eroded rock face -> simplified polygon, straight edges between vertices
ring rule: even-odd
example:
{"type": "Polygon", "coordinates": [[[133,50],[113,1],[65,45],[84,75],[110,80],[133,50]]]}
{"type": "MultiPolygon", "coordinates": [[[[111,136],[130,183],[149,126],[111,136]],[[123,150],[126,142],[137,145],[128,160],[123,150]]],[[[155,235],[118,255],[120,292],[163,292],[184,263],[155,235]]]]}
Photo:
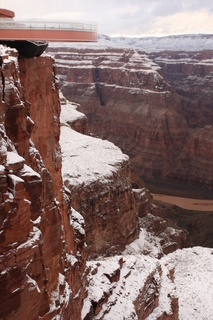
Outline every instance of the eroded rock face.
{"type": "MultiPolygon", "coordinates": [[[[111,49],[88,49],[59,48],[56,54],[53,49],[49,49],[55,57],[61,79],[61,90],[68,99],[81,104],[83,111],[88,117],[90,130],[102,138],[110,140],[120,147],[124,152],[130,156],[130,160],[137,174],[146,181],[161,181],[161,186],[166,182],[165,189],[171,190],[172,185],[184,184],[190,188],[197,188],[212,189],[213,183],[212,158],[210,145],[212,144],[212,128],[204,125],[201,109],[197,111],[197,101],[179,96],[167,82],[162,69],[151,61],[143,52],[137,50],[111,49]]],[[[208,71],[205,79],[207,80],[211,68],[208,63],[208,71]]],[[[188,82],[193,78],[189,75],[188,82]]]]}
{"type": "MultiPolygon", "coordinates": [[[[0,152],[1,228],[0,238],[1,270],[0,277],[2,302],[1,317],[8,319],[13,315],[18,319],[22,319],[26,317],[30,319],[51,319],[57,316],[66,319],[74,318],[79,320],[81,316],[82,301],[86,296],[87,279],[86,256],[108,255],[117,252],[121,252],[129,242],[133,241],[138,235],[138,220],[130,178],[131,172],[128,159],[119,149],[108,142],[98,142],[106,145],[105,154],[98,155],[102,160],[106,158],[109,168],[108,172],[105,163],[98,179],[95,165],[94,180],[90,185],[86,185],[87,181],[83,173],[83,183],[79,185],[74,184],[71,195],[68,189],[64,190],[61,181],[61,169],[60,162],[54,161],[54,150],[58,148],[59,134],[59,103],[57,89],[52,98],[49,92],[56,80],[56,76],[50,77],[46,84],[44,74],[39,72],[42,64],[44,73],[55,75],[53,62],[50,57],[35,58],[28,61],[17,57],[17,52],[1,48],[2,52],[1,71],[1,129],[0,152]],[[43,119],[40,124],[38,117],[43,113],[39,109],[43,102],[49,118],[45,127],[43,119]],[[42,85],[42,89],[31,82],[28,67],[42,85]],[[115,158],[108,159],[111,150],[115,158]],[[72,206],[79,210],[84,216],[85,220],[72,206]],[[42,134],[50,145],[41,139],[42,134]],[[88,247],[87,252],[84,248],[87,241],[88,247]],[[56,123],[56,129],[53,125],[52,118],[56,123]],[[36,104],[39,96],[40,105],[36,104]],[[45,100],[46,94],[49,98],[45,100]],[[11,309],[11,300],[13,305],[11,309]]],[[[87,133],[87,127],[84,114],[79,113],[77,131],[87,133]]],[[[72,119],[68,118],[68,123],[76,129],[72,119]]],[[[78,112],[75,105],[72,112],[78,112]]],[[[70,144],[69,135],[65,140],[70,144]]],[[[76,143],[72,137],[72,144],[76,143]]],[[[85,159],[82,153],[81,160],[85,159]]]]}
{"type": "Polygon", "coordinates": [[[28,102],[27,110],[34,124],[33,125],[31,134],[31,138],[36,147],[39,151],[46,167],[52,179],[56,198],[61,201],[61,192],[60,188],[62,184],[61,180],[61,155],[59,143],[60,131],[59,119],[60,115],[60,105],[58,87],[59,89],[59,82],[55,64],[52,58],[48,56],[45,56],[35,60],[33,64],[30,59],[19,58],[20,81],[23,87],[23,99],[28,102]]]}
{"type": "Polygon", "coordinates": [[[18,53],[14,50],[4,48],[0,45],[0,67],[1,71],[0,92],[0,208],[1,215],[0,224],[0,294],[2,299],[0,314],[0,318],[10,320],[12,316],[18,319],[49,319],[64,314],[64,319],[79,318],[81,302],[85,295],[82,276],[84,271],[86,259],[83,246],[79,247],[76,243],[77,236],[74,232],[73,220],[68,209],[68,201],[62,191],[61,168],[61,157],[59,145],[60,124],[59,122],[60,106],[57,87],[53,90],[53,86],[57,84],[53,60],[49,57],[44,57],[26,60],[18,58],[18,53]],[[37,79],[37,85],[30,81],[37,79]],[[42,116],[41,106],[45,108],[42,116]]]}

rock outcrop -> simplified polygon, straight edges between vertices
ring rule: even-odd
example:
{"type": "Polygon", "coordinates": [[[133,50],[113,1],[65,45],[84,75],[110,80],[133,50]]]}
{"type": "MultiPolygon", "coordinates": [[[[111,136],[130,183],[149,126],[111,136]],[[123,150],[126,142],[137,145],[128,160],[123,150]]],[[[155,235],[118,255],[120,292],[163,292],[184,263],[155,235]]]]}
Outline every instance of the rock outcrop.
{"type": "MultiPolygon", "coordinates": [[[[73,208],[79,212],[84,218],[85,222],[86,239],[88,258],[122,252],[126,244],[138,237],[138,216],[135,204],[133,192],[131,185],[131,172],[128,157],[122,154],[122,152],[110,142],[84,135],[71,129],[72,123],[77,121],[73,118],[73,106],[68,104],[65,109],[62,105],[61,120],[62,118],[61,137],[60,141],[62,148],[62,173],[64,184],[69,190],[73,208]],[[64,120],[68,114],[66,122],[64,120]]],[[[82,119],[80,112],[78,118],[82,119]]]]}
{"type": "Polygon", "coordinates": [[[130,158],[131,164],[138,175],[149,183],[149,188],[159,182],[161,187],[171,191],[172,187],[183,190],[180,186],[185,185],[184,193],[198,188],[198,194],[204,187],[204,194],[213,188],[212,156],[211,152],[212,138],[212,129],[210,125],[204,126],[200,111],[196,111],[198,103],[178,95],[166,79],[164,70],[153,62],[141,51],[132,49],[92,48],[87,47],[78,49],[62,47],[56,51],[53,47],[48,50],[55,56],[61,82],[61,90],[68,99],[81,104],[83,112],[87,115],[90,129],[93,133],[104,139],[108,139],[120,147],[130,158]]]}

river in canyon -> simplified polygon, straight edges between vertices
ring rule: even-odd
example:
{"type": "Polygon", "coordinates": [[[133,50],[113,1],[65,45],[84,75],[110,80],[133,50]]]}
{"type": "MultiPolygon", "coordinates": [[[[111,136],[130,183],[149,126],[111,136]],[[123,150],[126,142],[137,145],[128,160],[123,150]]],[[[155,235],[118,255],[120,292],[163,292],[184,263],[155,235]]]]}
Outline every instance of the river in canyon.
{"type": "Polygon", "coordinates": [[[190,198],[156,193],[151,193],[155,202],[156,202],[157,206],[161,208],[164,218],[168,221],[168,226],[182,229],[186,234],[186,239],[189,243],[185,246],[200,246],[209,247],[213,248],[213,199],[190,198]]]}
{"type": "Polygon", "coordinates": [[[184,209],[190,210],[201,211],[213,211],[213,200],[208,200],[196,199],[180,197],[167,195],[162,194],[158,194],[152,193],[152,195],[154,200],[163,202],[178,206],[184,209]]]}

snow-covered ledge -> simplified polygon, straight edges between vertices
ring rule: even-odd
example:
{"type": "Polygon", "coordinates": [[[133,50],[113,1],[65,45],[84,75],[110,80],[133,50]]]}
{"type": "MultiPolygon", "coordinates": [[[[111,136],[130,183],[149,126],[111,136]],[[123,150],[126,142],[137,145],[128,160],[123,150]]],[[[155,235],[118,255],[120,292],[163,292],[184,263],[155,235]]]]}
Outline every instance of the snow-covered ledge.
{"type": "Polygon", "coordinates": [[[61,132],[60,141],[62,153],[62,176],[64,185],[71,191],[72,206],[84,217],[87,237],[86,241],[88,246],[87,248],[89,252],[94,251],[95,255],[103,254],[104,255],[124,249],[125,245],[135,239],[138,235],[138,219],[136,213],[131,185],[130,172],[129,157],[123,153],[120,149],[110,142],[79,133],[73,130],[68,124],[73,117],[82,117],[82,114],[77,111],[70,103],[61,106],[61,132]]]}

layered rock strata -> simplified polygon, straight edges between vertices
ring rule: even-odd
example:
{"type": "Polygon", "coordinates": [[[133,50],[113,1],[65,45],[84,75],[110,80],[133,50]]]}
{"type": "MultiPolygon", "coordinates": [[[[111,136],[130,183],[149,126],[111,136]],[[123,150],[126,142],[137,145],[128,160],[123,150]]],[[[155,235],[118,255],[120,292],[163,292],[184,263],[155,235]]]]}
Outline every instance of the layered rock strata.
{"type": "Polygon", "coordinates": [[[209,51],[193,52],[174,52],[169,51],[165,52],[152,53],[148,56],[159,65],[161,66],[165,73],[168,81],[175,89],[177,93],[186,98],[182,100],[183,108],[187,115],[188,122],[191,127],[205,127],[205,125],[212,125],[213,120],[212,93],[212,83],[213,61],[213,51],[209,51]]]}
{"type": "Polygon", "coordinates": [[[203,123],[199,118],[200,112],[195,111],[197,103],[178,96],[166,80],[163,69],[153,62],[141,51],[132,49],[118,49],[84,48],[76,49],[67,47],[55,50],[49,49],[56,59],[61,81],[61,90],[68,99],[81,104],[83,112],[88,116],[90,130],[102,138],[110,140],[120,147],[124,152],[130,156],[130,160],[137,174],[146,181],[160,181],[162,186],[170,190],[172,185],[185,184],[190,191],[194,188],[205,189],[204,193],[213,186],[212,158],[210,145],[212,144],[212,128],[208,125],[202,128],[202,132],[193,123],[203,123]]]}

